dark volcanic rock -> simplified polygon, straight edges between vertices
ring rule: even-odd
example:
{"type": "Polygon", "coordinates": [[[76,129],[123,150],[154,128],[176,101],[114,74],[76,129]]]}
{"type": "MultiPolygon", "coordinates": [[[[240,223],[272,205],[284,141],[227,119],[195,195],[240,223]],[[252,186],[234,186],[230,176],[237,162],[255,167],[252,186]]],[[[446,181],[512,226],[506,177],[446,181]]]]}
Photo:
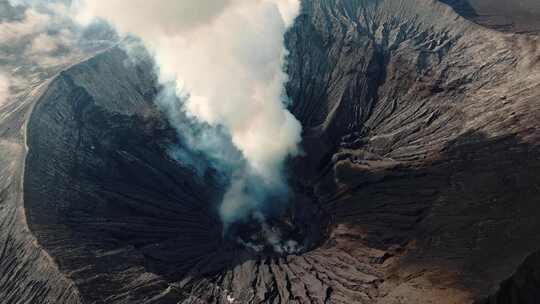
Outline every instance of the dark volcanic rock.
{"type": "Polygon", "coordinates": [[[290,53],[288,92],[295,102],[292,110],[305,127],[303,144],[306,155],[291,162],[291,183],[296,196],[285,220],[309,239],[310,251],[290,255],[256,254],[224,238],[214,209],[223,189],[211,171],[202,176],[168,156],[168,148],[180,141],[153,102],[158,92],[150,62],[131,62],[120,49],[109,50],[64,71],[27,95],[18,108],[0,109],[0,290],[0,298],[6,303],[474,303],[526,303],[538,293],[536,255],[540,245],[540,130],[540,66],[537,36],[497,32],[463,18],[456,11],[473,20],[479,11],[473,2],[446,1],[450,6],[433,0],[304,0],[302,14],[286,39],[290,53]]]}
{"type": "Polygon", "coordinates": [[[540,33],[540,2],[536,0],[520,0],[516,1],[500,0],[440,0],[453,7],[460,14],[482,25],[503,31],[511,32],[530,33],[540,33]]]}
{"type": "Polygon", "coordinates": [[[380,282],[369,287],[354,285],[351,290],[364,292],[364,298],[352,296],[348,285],[333,284],[332,302],[394,303],[399,299],[405,303],[463,303],[496,289],[499,282],[507,278],[528,254],[538,249],[538,225],[529,219],[539,216],[538,161],[538,92],[537,37],[501,34],[476,25],[456,15],[452,8],[430,1],[316,1],[304,4],[304,12],[289,37],[291,55],[289,92],[295,101],[294,111],[306,127],[304,143],[308,156],[298,162],[297,170],[314,189],[320,203],[333,222],[328,243],[335,251],[332,256],[360,256],[366,250],[380,250],[382,264],[369,263],[380,282]]]}
{"type": "Polygon", "coordinates": [[[530,304],[537,303],[540,298],[540,253],[538,252],[528,257],[518,269],[516,273],[510,279],[506,280],[501,284],[500,289],[496,294],[481,302],[478,304],[530,304]]]}
{"type": "Polygon", "coordinates": [[[187,270],[220,248],[221,227],[210,202],[218,200],[211,196],[219,193],[210,181],[200,180],[190,168],[184,168],[170,157],[167,150],[175,143],[175,132],[166,123],[152,101],[157,96],[151,63],[133,65],[124,53],[116,49],[99,55],[60,74],[50,86],[33,111],[28,128],[28,144],[31,148],[26,160],[25,203],[29,225],[44,248],[54,257],[60,268],[76,284],[86,303],[127,303],[174,302],[179,296],[178,292],[171,289],[165,277],[181,277],[187,270]]]}

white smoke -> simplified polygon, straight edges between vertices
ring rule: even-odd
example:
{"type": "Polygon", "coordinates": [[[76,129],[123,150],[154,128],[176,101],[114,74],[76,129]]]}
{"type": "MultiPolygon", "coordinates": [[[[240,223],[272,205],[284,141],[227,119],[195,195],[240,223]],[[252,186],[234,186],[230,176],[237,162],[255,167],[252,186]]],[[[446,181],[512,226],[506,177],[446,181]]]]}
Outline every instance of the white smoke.
{"type": "Polygon", "coordinates": [[[247,239],[243,239],[240,237],[236,237],[236,242],[247,248],[248,248],[255,252],[261,253],[267,248],[271,248],[273,252],[280,254],[297,254],[302,252],[305,248],[299,244],[296,240],[284,238],[282,232],[278,227],[269,225],[264,215],[259,212],[255,212],[251,215],[253,220],[257,221],[261,228],[260,233],[252,235],[247,239]]]}
{"type": "Polygon", "coordinates": [[[212,126],[223,126],[228,132],[236,148],[241,152],[247,163],[247,168],[237,168],[233,174],[235,178],[222,203],[221,214],[225,224],[236,221],[257,208],[266,197],[260,193],[272,189],[284,190],[285,184],[282,174],[282,166],[287,157],[297,153],[301,135],[301,125],[286,108],[288,104],[284,89],[287,76],[284,69],[287,52],[284,46],[284,36],[288,27],[292,24],[300,9],[299,0],[163,0],[156,1],[139,0],[83,0],[79,19],[85,21],[97,17],[103,18],[115,26],[120,33],[132,34],[141,38],[158,63],[162,82],[175,82],[178,97],[183,97],[188,115],[212,126]],[[262,190],[253,190],[253,179],[260,181],[262,190]]]}

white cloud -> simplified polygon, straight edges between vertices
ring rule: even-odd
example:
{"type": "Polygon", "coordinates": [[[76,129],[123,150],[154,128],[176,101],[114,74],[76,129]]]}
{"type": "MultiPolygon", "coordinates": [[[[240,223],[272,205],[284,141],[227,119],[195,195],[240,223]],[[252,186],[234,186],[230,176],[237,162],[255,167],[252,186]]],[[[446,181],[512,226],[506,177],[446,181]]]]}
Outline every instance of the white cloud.
{"type": "MultiPolygon", "coordinates": [[[[287,53],[284,44],[284,34],[298,13],[300,6],[299,0],[163,0],[157,1],[135,0],[87,0],[79,19],[90,20],[92,16],[103,17],[123,33],[130,33],[141,37],[158,62],[163,81],[176,80],[179,95],[188,94],[187,107],[191,115],[204,122],[225,126],[230,133],[234,144],[244,155],[252,171],[267,184],[283,184],[281,169],[286,156],[297,154],[301,131],[300,123],[286,110],[284,86],[288,76],[282,71],[287,53]]],[[[229,197],[243,197],[238,193],[229,197]]],[[[243,207],[251,203],[235,204],[243,207]]]]}
{"type": "Polygon", "coordinates": [[[32,42],[30,46],[30,51],[33,53],[38,53],[43,52],[48,53],[53,52],[57,50],[59,46],[57,39],[54,38],[44,33],[42,33],[35,37],[32,41],[32,42]]]}
{"type": "Polygon", "coordinates": [[[31,62],[43,67],[59,65],[69,60],[70,56],[78,54],[78,49],[73,47],[78,43],[78,32],[73,28],[74,23],[72,13],[66,5],[61,3],[25,0],[11,0],[10,3],[19,7],[23,12],[21,16],[0,23],[0,45],[4,46],[3,51],[8,52],[10,56],[20,58],[27,62],[31,62]]]}
{"type": "Polygon", "coordinates": [[[26,51],[29,56],[36,55],[42,55],[51,54],[58,51],[63,47],[68,47],[76,43],[76,38],[74,33],[67,29],[63,29],[52,35],[45,33],[41,33],[34,37],[31,42],[28,46],[26,51]]]}
{"type": "Polygon", "coordinates": [[[3,106],[6,102],[9,96],[10,91],[9,93],[10,82],[8,77],[7,74],[0,71],[0,107],[3,106]]]}
{"type": "Polygon", "coordinates": [[[26,11],[25,16],[23,20],[19,20],[7,22],[0,23],[0,44],[6,43],[11,41],[16,40],[28,35],[39,32],[44,30],[50,21],[50,16],[36,12],[36,11],[30,9],[26,11]]]}

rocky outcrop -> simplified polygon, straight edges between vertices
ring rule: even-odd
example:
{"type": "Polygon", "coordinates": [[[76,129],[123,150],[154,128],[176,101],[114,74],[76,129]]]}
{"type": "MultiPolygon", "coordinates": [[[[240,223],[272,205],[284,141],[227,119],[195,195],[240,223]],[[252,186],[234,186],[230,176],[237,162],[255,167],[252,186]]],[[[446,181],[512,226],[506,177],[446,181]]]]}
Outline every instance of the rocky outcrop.
{"type": "Polygon", "coordinates": [[[284,216],[309,239],[309,251],[289,255],[252,252],[224,238],[214,207],[224,189],[213,171],[198,176],[190,166],[171,159],[169,147],[183,144],[154,102],[159,90],[149,61],[131,61],[120,49],[112,49],[65,70],[27,96],[18,108],[0,109],[0,172],[0,298],[9,303],[438,303],[521,303],[536,294],[535,253],[539,248],[540,151],[539,147],[540,89],[538,37],[495,31],[472,22],[479,9],[471,2],[419,0],[304,0],[302,14],[286,38],[290,52],[288,93],[294,101],[292,110],[305,127],[303,145],[305,156],[290,161],[291,183],[296,198],[284,216]]]}

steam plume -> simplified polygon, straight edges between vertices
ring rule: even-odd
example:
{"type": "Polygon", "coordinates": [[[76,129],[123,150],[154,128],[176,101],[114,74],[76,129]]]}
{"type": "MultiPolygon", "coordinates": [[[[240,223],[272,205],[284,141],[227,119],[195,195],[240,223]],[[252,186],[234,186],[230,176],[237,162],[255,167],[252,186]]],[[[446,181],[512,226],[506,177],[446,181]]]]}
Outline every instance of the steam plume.
{"type": "Polygon", "coordinates": [[[162,83],[175,82],[176,94],[184,102],[187,115],[211,126],[223,126],[234,144],[245,160],[247,165],[233,169],[233,182],[222,203],[221,215],[225,225],[246,216],[250,212],[259,208],[261,203],[268,199],[272,192],[285,192],[286,188],[282,175],[282,166],[287,157],[298,153],[301,130],[300,124],[286,108],[287,100],[284,91],[284,83],[288,80],[284,68],[287,53],[284,44],[284,34],[299,12],[299,0],[164,0],[158,1],[136,0],[89,0],[83,2],[83,13],[78,17],[82,20],[89,20],[94,17],[103,18],[115,26],[120,33],[131,34],[140,37],[157,61],[162,83]]]}

